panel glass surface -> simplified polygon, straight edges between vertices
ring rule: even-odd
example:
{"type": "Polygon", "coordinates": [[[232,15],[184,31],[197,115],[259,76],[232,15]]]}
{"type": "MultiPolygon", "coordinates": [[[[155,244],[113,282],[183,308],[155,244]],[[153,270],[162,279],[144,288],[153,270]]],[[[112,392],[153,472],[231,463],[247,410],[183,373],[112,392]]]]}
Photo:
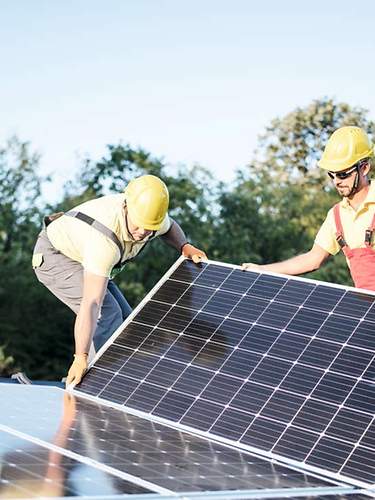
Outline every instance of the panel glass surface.
{"type": "MultiPolygon", "coordinates": [[[[331,486],[332,482],[322,480],[289,468],[276,462],[272,462],[215,442],[153,422],[78,396],[66,397],[63,390],[20,386],[0,386],[0,395],[7,403],[0,416],[0,426],[11,424],[12,432],[22,432],[25,438],[39,439],[46,443],[53,444],[68,452],[107,467],[116,472],[130,475],[172,492],[232,491],[271,488],[310,488],[331,486]]],[[[87,468],[85,464],[76,464],[69,457],[61,456],[61,474],[68,474],[70,468],[76,470],[76,480],[85,483],[85,472],[87,468]]],[[[110,474],[108,478],[98,469],[95,477],[103,481],[102,490],[110,484],[114,491],[126,491],[127,482],[110,474]]],[[[25,478],[29,472],[27,458],[29,454],[37,454],[38,446],[23,444],[21,456],[25,458],[18,461],[19,469],[26,469],[25,478]]],[[[3,448],[2,463],[14,462],[14,454],[3,448]]],[[[17,455],[19,436],[10,436],[14,441],[17,455]]],[[[43,449],[44,457],[52,456],[53,452],[43,449]]],[[[48,458],[44,458],[43,466],[48,467],[48,458]]],[[[141,487],[134,485],[134,492],[141,487]]]]}
{"type": "Polygon", "coordinates": [[[213,263],[197,265],[185,260],[168,278],[95,363],[80,386],[80,391],[141,411],[251,447],[368,484],[375,483],[375,340],[375,296],[354,290],[307,281],[239,270],[232,267],[213,263]]]}
{"type": "MultiPolygon", "coordinates": [[[[98,498],[98,496],[151,493],[151,491],[107,473],[103,471],[57,452],[20,438],[6,432],[0,431],[0,498],[22,498],[73,497],[81,496],[98,498]]],[[[64,435],[64,429],[60,429],[60,437],[64,435]]]]}

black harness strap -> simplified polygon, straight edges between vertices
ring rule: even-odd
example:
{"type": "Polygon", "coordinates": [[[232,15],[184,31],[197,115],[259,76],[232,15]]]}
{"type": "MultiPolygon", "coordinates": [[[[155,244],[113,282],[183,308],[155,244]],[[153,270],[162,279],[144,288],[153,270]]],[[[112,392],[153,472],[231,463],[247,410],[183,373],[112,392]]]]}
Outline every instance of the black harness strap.
{"type": "Polygon", "coordinates": [[[120,257],[119,262],[121,264],[124,252],[124,249],[120,241],[115,233],[110,229],[95,219],[86,214],[78,211],[71,210],[67,212],[66,211],[65,215],[76,218],[84,222],[100,232],[109,238],[112,242],[116,244],[120,252],[120,257]]]}

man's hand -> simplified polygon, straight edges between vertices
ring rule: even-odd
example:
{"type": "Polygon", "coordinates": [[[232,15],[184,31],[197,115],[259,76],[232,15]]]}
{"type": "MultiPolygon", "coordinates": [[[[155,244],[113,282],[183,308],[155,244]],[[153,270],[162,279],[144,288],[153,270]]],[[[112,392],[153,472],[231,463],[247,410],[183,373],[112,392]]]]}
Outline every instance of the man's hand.
{"type": "Polygon", "coordinates": [[[186,258],[193,260],[193,262],[197,264],[204,260],[207,260],[207,257],[205,253],[192,245],[188,243],[187,243],[183,245],[182,250],[182,255],[186,258]]]}
{"type": "Polygon", "coordinates": [[[86,352],[82,354],[74,355],[74,360],[69,370],[66,381],[66,387],[70,386],[74,387],[81,382],[83,376],[87,370],[88,365],[87,358],[88,356],[86,352]]]}
{"type": "Polygon", "coordinates": [[[242,271],[243,270],[261,271],[261,267],[263,266],[257,264],[251,263],[243,263],[241,267],[242,267],[242,271]]]}

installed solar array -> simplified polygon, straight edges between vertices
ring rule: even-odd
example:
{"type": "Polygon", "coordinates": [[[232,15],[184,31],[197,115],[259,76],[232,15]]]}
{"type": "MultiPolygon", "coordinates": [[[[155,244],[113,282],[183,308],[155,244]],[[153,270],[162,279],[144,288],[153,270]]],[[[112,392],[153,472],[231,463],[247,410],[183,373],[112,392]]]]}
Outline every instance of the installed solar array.
{"type": "Polygon", "coordinates": [[[79,388],[81,392],[92,395],[234,442],[237,446],[255,448],[270,455],[301,463],[307,468],[367,486],[375,482],[375,296],[357,291],[299,279],[242,271],[229,266],[210,263],[198,266],[183,260],[106,349],[90,370],[79,388]]]}

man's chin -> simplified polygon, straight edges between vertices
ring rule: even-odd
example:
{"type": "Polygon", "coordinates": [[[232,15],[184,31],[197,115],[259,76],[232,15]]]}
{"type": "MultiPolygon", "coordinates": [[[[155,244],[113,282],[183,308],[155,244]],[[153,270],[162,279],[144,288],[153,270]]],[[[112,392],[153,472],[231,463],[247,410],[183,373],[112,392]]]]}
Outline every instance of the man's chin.
{"type": "Polygon", "coordinates": [[[337,190],[340,196],[344,197],[348,197],[350,194],[350,189],[348,188],[337,188],[337,190]]]}

